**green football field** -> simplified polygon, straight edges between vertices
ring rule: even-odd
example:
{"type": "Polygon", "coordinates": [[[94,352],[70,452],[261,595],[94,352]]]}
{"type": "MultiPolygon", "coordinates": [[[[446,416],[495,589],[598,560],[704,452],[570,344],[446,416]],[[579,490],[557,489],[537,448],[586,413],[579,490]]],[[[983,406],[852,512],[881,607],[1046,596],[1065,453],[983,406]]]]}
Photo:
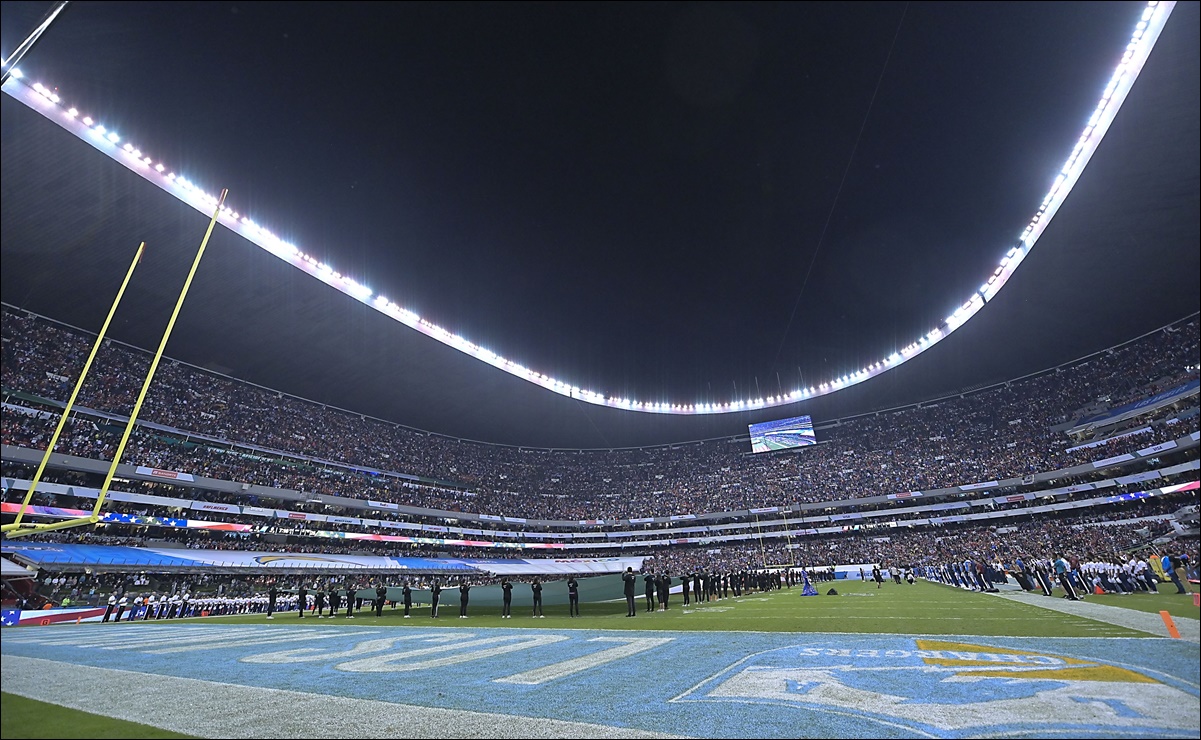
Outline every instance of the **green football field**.
{"type": "MultiPolygon", "coordinates": [[[[143,625],[259,625],[269,630],[303,624],[305,628],[426,627],[474,629],[491,627],[552,632],[575,630],[754,633],[806,633],[996,637],[1101,638],[1147,638],[1151,633],[1047,609],[1031,604],[919,581],[913,585],[842,582],[818,584],[819,596],[801,597],[799,587],[686,606],[673,594],[669,611],[646,612],[642,594],[637,597],[638,616],[627,619],[624,599],[584,601],[581,618],[568,618],[566,604],[547,605],[544,620],[530,617],[528,604],[515,597],[512,619],[501,620],[499,606],[490,605],[487,590],[480,588],[482,603],[469,609],[470,619],[458,619],[458,598],[442,601],[439,619],[431,619],[428,604],[414,609],[412,619],[404,619],[400,609],[387,608],[379,619],[367,610],[356,613],[355,620],[299,618],[296,612],[279,613],[269,622],[262,614],[137,623],[125,627],[136,632],[143,625]],[[825,595],[833,585],[839,595],[825,595]]],[[[185,737],[162,729],[45,704],[6,692],[1,695],[0,733],[4,738],[185,737]]],[[[1191,597],[1166,593],[1092,598],[1088,600],[1136,612],[1167,611],[1175,617],[1198,618],[1191,597]]],[[[30,634],[55,633],[55,627],[6,628],[5,637],[30,634]]],[[[595,595],[611,595],[613,581],[596,578],[587,591],[595,595]]],[[[101,635],[111,625],[92,624],[73,629],[94,629],[101,635]]],[[[547,589],[557,594],[563,584],[549,583],[547,589]]]]}
{"type": "MultiPolygon", "coordinates": [[[[554,604],[544,607],[545,619],[533,619],[528,603],[515,595],[511,619],[501,620],[499,606],[469,604],[469,619],[458,620],[458,598],[442,599],[437,620],[431,618],[428,604],[413,608],[410,620],[404,620],[401,608],[386,607],[379,619],[367,609],[355,613],[353,624],[429,623],[441,626],[629,630],[810,632],[945,635],[1081,637],[1146,637],[1146,633],[1002,599],[990,594],[977,593],[921,581],[912,585],[887,583],[878,589],[872,582],[842,581],[818,585],[819,596],[800,597],[800,587],[684,606],[678,593],[671,595],[668,611],[647,613],[641,591],[636,599],[638,617],[627,619],[624,599],[582,603],[579,618],[569,618],[566,604],[554,604]],[[839,591],[837,596],[824,595],[832,587],[839,591]]],[[[1173,616],[1198,616],[1190,598],[1161,593],[1113,597],[1105,603],[1154,612],[1167,609],[1173,616]]],[[[210,618],[233,624],[266,624],[263,614],[210,618]]],[[[295,612],[276,613],[275,624],[301,621],[295,612]]],[[[316,620],[307,615],[304,623],[347,623],[342,609],[337,618],[316,620]]],[[[546,585],[548,592],[560,585],[553,582],[546,585]]]]}

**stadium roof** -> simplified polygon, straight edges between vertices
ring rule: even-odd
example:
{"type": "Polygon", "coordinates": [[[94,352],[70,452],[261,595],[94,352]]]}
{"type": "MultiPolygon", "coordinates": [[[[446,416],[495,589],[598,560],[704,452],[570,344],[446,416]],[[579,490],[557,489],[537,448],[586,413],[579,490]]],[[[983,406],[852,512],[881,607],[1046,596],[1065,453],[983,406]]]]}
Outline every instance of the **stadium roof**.
{"type": "MultiPolygon", "coordinates": [[[[1068,154],[1124,48],[1142,4],[820,6],[753,5],[529,6],[230,6],[101,3],[71,6],[21,66],[30,79],[44,79],[213,191],[230,187],[232,204],[347,274],[463,336],[541,372],[614,395],[705,401],[765,395],[850,372],[919,337],[975,290],[1023,229],[1068,154]]],[[[1201,224],[1198,5],[1178,5],[1107,137],[1051,225],[1004,290],[956,333],[897,369],[830,396],[763,411],[698,417],[660,416],[598,407],[547,392],[406,328],[298,271],[225,228],[216,229],[166,354],[289,393],[436,432],[495,442],[550,447],[611,447],[665,443],[745,433],[746,423],[808,412],[818,420],[903,404],[1042,369],[1118,343],[1198,310],[1201,224]]],[[[110,335],[140,347],[155,347],[208,219],[8,96],[2,96],[2,300],[95,332],[139,240],[149,245],[110,335]]],[[[49,4],[5,2],[2,29],[6,55],[49,4]]]]}

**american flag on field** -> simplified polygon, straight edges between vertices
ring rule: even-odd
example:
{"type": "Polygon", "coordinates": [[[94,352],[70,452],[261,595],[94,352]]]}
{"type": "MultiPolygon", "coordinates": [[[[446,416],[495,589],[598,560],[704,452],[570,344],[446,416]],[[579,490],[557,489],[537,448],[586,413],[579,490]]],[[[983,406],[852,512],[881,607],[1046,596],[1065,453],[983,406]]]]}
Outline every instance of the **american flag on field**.
{"type": "Polygon", "coordinates": [[[0,626],[6,627],[17,626],[19,622],[21,613],[20,610],[14,609],[5,609],[0,611],[0,626]]]}

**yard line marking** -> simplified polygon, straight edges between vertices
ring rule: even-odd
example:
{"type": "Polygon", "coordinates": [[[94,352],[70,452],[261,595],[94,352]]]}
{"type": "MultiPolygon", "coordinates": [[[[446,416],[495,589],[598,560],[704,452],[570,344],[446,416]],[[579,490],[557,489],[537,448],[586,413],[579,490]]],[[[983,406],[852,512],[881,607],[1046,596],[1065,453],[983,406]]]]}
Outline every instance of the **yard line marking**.
{"type": "Polygon", "coordinates": [[[103,645],[80,645],[80,647],[98,647],[105,650],[115,650],[131,648],[147,647],[164,644],[182,644],[196,642],[219,641],[262,633],[253,628],[245,628],[226,631],[208,631],[204,633],[190,633],[179,635],[145,640],[129,634],[123,640],[110,642],[103,645]]]}
{"type": "Polygon", "coordinates": [[[312,634],[321,630],[309,630],[304,632],[299,631],[286,635],[276,635],[257,637],[231,641],[223,639],[197,644],[163,648],[141,651],[150,654],[169,654],[205,650],[232,648],[265,644],[272,644],[297,641],[298,640],[312,640],[327,639],[346,636],[332,633],[328,634],[312,634]]]}
{"type": "MultiPolygon", "coordinates": [[[[426,639],[431,642],[442,642],[475,636],[471,634],[463,635],[441,635],[426,633],[420,633],[363,641],[358,643],[350,649],[334,652],[323,651],[319,648],[303,648],[265,653],[241,658],[239,662],[261,664],[280,664],[325,661],[365,655],[390,649],[396,642],[408,640],[426,639]]],[[[346,636],[346,632],[338,636],[346,636]]]]}
{"type": "Polygon", "coordinates": [[[676,638],[642,638],[598,637],[587,642],[624,643],[616,647],[610,648],[576,658],[563,661],[536,669],[493,680],[502,683],[536,685],[555,680],[649,650],[673,641],[676,638]]]}
{"type": "Polygon", "coordinates": [[[448,666],[569,640],[566,635],[538,635],[524,636],[512,635],[503,637],[488,638],[402,652],[341,663],[335,666],[336,669],[351,672],[407,672],[448,666]],[[437,653],[491,645],[508,640],[516,641],[494,647],[471,651],[445,657],[413,662],[407,662],[415,657],[437,653]]]}

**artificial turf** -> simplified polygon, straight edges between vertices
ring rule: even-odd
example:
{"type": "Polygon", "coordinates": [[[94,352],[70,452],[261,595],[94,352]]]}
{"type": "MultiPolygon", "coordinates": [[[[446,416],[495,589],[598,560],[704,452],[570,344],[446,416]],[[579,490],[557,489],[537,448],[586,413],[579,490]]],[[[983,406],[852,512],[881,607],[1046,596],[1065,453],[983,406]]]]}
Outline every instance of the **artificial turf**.
{"type": "Polygon", "coordinates": [[[0,735],[4,738],[52,738],[66,740],[93,738],[101,739],[144,738],[188,738],[192,736],[177,733],[155,727],[84,712],[30,699],[5,692],[0,692],[0,735]]]}
{"type": "Polygon", "coordinates": [[[1177,594],[1168,583],[1166,588],[1162,586],[1158,594],[1138,593],[1125,595],[1115,594],[1090,595],[1086,597],[1089,602],[1153,613],[1166,611],[1174,617],[1183,617],[1198,619],[1201,611],[1193,602],[1194,594],[1177,594]]]}
{"type": "MultiPolygon", "coordinates": [[[[501,620],[499,607],[469,608],[469,620],[458,620],[458,600],[442,602],[437,620],[431,618],[428,606],[414,609],[412,619],[404,620],[400,609],[385,608],[382,618],[367,610],[357,612],[352,623],[343,616],[321,620],[305,617],[304,624],[407,625],[412,626],[565,628],[623,630],[808,632],[943,635],[1080,637],[1140,637],[1146,633],[1077,616],[1055,612],[985,594],[920,581],[912,585],[887,583],[880,589],[872,583],[841,581],[818,585],[819,596],[802,597],[799,587],[683,606],[678,595],[673,594],[667,611],[646,612],[643,595],[637,596],[637,617],[627,619],[624,599],[582,604],[580,618],[569,618],[566,605],[546,606],[544,619],[531,618],[529,605],[515,598],[512,619],[501,620]],[[824,595],[831,586],[840,593],[836,596],[824,595]]],[[[218,617],[222,623],[245,624],[293,624],[300,621],[295,611],[278,613],[270,623],[263,614],[218,617]]],[[[1147,597],[1146,604],[1162,602],[1177,607],[1164,595],[1147,597]]],[[[1115,605],[1133,604],[1141,597],[1133,596],[1116,601],[1115,605]]],[[[1175,616],[1190,616],[1184,612],[1170,611],[1175,616]]]]}
{"type": "MultiPolygon", "coordinates": [[[[567,629],[601,630],[832,633],[1045,637],[1147,637],[1146,633],[1003,598],[920,581],[912,585],[887,583],[878,589],[874,583],[842,581],[817,585],[820,595],[803,597],[799,587],[684,606],[678,594],[671,598],[669,611],[646,612],[643,594],[637,597],[637,617],[627,618],[624,598],[583,602],[582,617],[568,618],[566,605],[547,605],[544,619],[531,618],[529,604],[515,597],[512,619],[500,619],[500,608],[486,603],[469,608],[470,619],[458,619],[458,599],[443,601],[438,619],[431,619],[428,606],[413,609],[413,618],[404,620],[401,609],[386,608],[379,619],[368,609],[356,613],[355,620],[299,618],[296,612],[278,612],[270,622],[261,614],[152,622],[157,626],[185,623],[253,624],[265,626],[369,626],[474,628],[491,627],[562,630],[567,629]],[[832,586],[839,595],[825,595],[832,586]]],[[[147,738],[188,737],[157,728],[86,713],[3,693],[3,738],[147,738]]],[[[1090,601],[1152,613],[1165,610],[1176,616],[1197,618],[1191,596],[1164,593],[1123,596],[1089,596],[1090,601]]],[[[105,631],[109,626],[95,624],[94,629],[105,631]]],[[[50,627],[16,629],[55,630],[50,627]]]]}

